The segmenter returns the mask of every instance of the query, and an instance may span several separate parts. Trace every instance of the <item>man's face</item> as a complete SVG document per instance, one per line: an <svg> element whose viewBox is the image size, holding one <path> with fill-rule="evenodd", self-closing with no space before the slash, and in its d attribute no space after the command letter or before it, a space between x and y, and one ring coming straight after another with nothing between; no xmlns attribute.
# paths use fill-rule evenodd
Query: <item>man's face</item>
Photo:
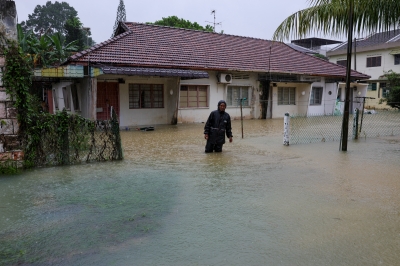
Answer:
<svg viewBox="0 0 400 266"><path fill-rule="evenodd" d="M226 107L225 103L221 103L219 106L219 111L224 112L226 108Z"/></svg>

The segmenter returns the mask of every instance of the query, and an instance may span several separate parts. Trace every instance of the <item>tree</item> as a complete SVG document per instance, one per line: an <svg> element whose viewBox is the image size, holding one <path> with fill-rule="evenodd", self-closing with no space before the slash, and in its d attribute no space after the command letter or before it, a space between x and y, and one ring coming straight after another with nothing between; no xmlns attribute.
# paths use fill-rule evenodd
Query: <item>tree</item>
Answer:
<svg viewBox="0 0 400 266"><path fill-rule="evenodd" d="M35 8L33 13L28 16L28 20L21 23L21 25L25 32L32 30L37 34L41 34L48 33L52 34L56 32L61 32L64 36L64 26L67 20L72 17L77 17L77 11L66 2L61 2L61 3L56 0L54 4L50 1L47 1L45 5L42 6L38 5Z"/></svg>
<svg viewBox="0 0 400 266"><path fill-rule="evenodd" d="M400 109L400 74L392 71L390 71L385 74L389 82L389 92L385 100L389 106Z"/></svg>
<svg viewBox="0 0 400 266"><path fill-rule="evenodd" d="M196 22L190 22L189 20L181 19L176 16L170 16L166 18L163 17L161 20L156 21L153 23L147 22L147 24L151 24L156 25L173 27L191 29L204 31L213 32L213 28L211 25L207 25L204 27L200 25Z"/></svg>
<svg viewBox="0 0 400 266"><path fill-rule="evenodd" d="M126 22L126 15L125 6L123 0L120 0L119 7L118 5L116 20L113 29L112 37L114 36L115 32L118 27L120 21Z"/></svg>
<svg viewBox="0 0 400 266"><path fill-rule="evenodd" d="M39 37L31 31L24 33L20 25L17 26L19 47L22 54L24 54L27 61L32 68L53 66L58 65L64 61L70 56L71 52L77 51L76 45L77 41L73 41L68 43L65 42L65 38L62 38L61 34L58 32L52 35L44 34Z"/></svg>
<svg viewBox="0 0 400 266"><path fill-rule="evenodd" d="M65 30L65 42L68 43L75 41L76 41L76 45L78 50L80 51L86 49L91 46L94 45L94 42L90 36L91 35L90 28L85 28L78 17L70 17L66 22L64 26Z"/></svg>
<svg viewBox="0 0 400 266"><path fill-rule="evenodd" d="M278 27L273 35L273 39L280 40L287 39L292 36L301 38L312 32L340 36L347 34L347 46L346 92L342 128L342 136L341 151L347 151L348 126L349 120L350 82L352 37L354 32L361 34L362 33L372 31L388 30L397 26L400 20L400 1L396 0L310 0L311 7L304 9L293 14L284 20Z"/></svg>
<svg viewBox="0 0 400 266"><path fill-rule="evenodd" d="M351 28L355 33L362 34L374 31L386 31L394 28L399 25L400 17L400 1L396 0L310 0L310 7L299 11L286 18L278 27L273 34L273 39L278 40L285 40L291 37L296 38L301 38L312 33L320 33L333 36L342 37L348 33L349 26L348 13L349 15L350 4L353 4L354 11L353 14L354 27Z"/></svg>

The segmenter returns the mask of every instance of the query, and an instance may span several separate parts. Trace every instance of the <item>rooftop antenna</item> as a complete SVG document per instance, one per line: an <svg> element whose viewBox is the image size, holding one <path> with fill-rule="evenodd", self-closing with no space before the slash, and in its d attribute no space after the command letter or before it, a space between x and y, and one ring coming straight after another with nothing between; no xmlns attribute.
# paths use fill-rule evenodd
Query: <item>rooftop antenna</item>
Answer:
<svg viewBox="0 0 400 266"><path fill-rule="evenodd" d="M215 29L216 25L220 25L223 23L221 22L216 23L216 10L212 10L211 13L212 14L214 15L214 20L213 22L207 21L205 22L209 23L213 23L213 32L215 32Z"/></svg>

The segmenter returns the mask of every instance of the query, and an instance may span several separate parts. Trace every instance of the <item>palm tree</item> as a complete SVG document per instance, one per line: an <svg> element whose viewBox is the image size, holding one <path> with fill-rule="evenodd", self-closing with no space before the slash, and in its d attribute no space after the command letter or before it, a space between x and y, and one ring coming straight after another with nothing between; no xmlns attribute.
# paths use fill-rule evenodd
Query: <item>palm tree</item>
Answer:
<svg viewBox="0 0 400 266"><path fill-rule="evenodd" d="M360 34L374 31L389 30L399 26L400 16L400 0L309 0L310 4L309 8L298 11L287 18L280 24L273 35L273 39L278 40L282 40L287 39L291 36L301 38L313 32L326 35L343 36L347 34L348 38L347 47L346 93L342 128L342 136L341 151L347 151L348 126L349 122L349 111L351 54L352 40L353 32Z"/></svg>
<svg viewBox="0 0 400 266"><path fill-rule="evenodd" d="M278 27L274 32L273 39L282 41L291 37L300 38L312 33L320 33L333 36L340 37L346 36L349 29L349 11L353 5L353 10L352 15L355 27L351 27L353 33L364 34L373 31L385 31L396 28L399 24L400 18L400 1L396 0L309 0L310 7L299 11L286 18Z"/></svg>
<svg viewBox="0 0 400 266"><path fill-rule="evenodd" d="M60 33L56 33L50 37L48 37L49 41L51 42L53 46L53 50L51 51L51 55L52 63L57 64L59 64L66 60L71 53L77 51L77 47L76 45L78 42L78 40L73 41L69 43L65 44L65 40L62 40L62 37Z"/></svg>

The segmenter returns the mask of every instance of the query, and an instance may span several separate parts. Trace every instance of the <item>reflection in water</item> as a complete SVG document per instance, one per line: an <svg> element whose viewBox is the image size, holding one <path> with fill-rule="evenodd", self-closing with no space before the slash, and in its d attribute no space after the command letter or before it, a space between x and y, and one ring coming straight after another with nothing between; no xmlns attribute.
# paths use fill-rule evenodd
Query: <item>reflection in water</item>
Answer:
<svg viewBox="0 0 400 266"><path fill-rule="evenodd" d="M0 178L0 264L11 265L21 263L25 265L378 265L396 265L400 259L400 186L400 142L399 138L368 139L349 143L348 153L339 152L339 143L327 143L287 146L282 145L283 120L245 120L244 127L245 138L241 139L240 121L233 121L234 143L225 143L223 153L204 154L203 124L185 124L174 126L158 126L155 131L122 131L125 161L64 167L36 169L18 176Z"/></svg>

